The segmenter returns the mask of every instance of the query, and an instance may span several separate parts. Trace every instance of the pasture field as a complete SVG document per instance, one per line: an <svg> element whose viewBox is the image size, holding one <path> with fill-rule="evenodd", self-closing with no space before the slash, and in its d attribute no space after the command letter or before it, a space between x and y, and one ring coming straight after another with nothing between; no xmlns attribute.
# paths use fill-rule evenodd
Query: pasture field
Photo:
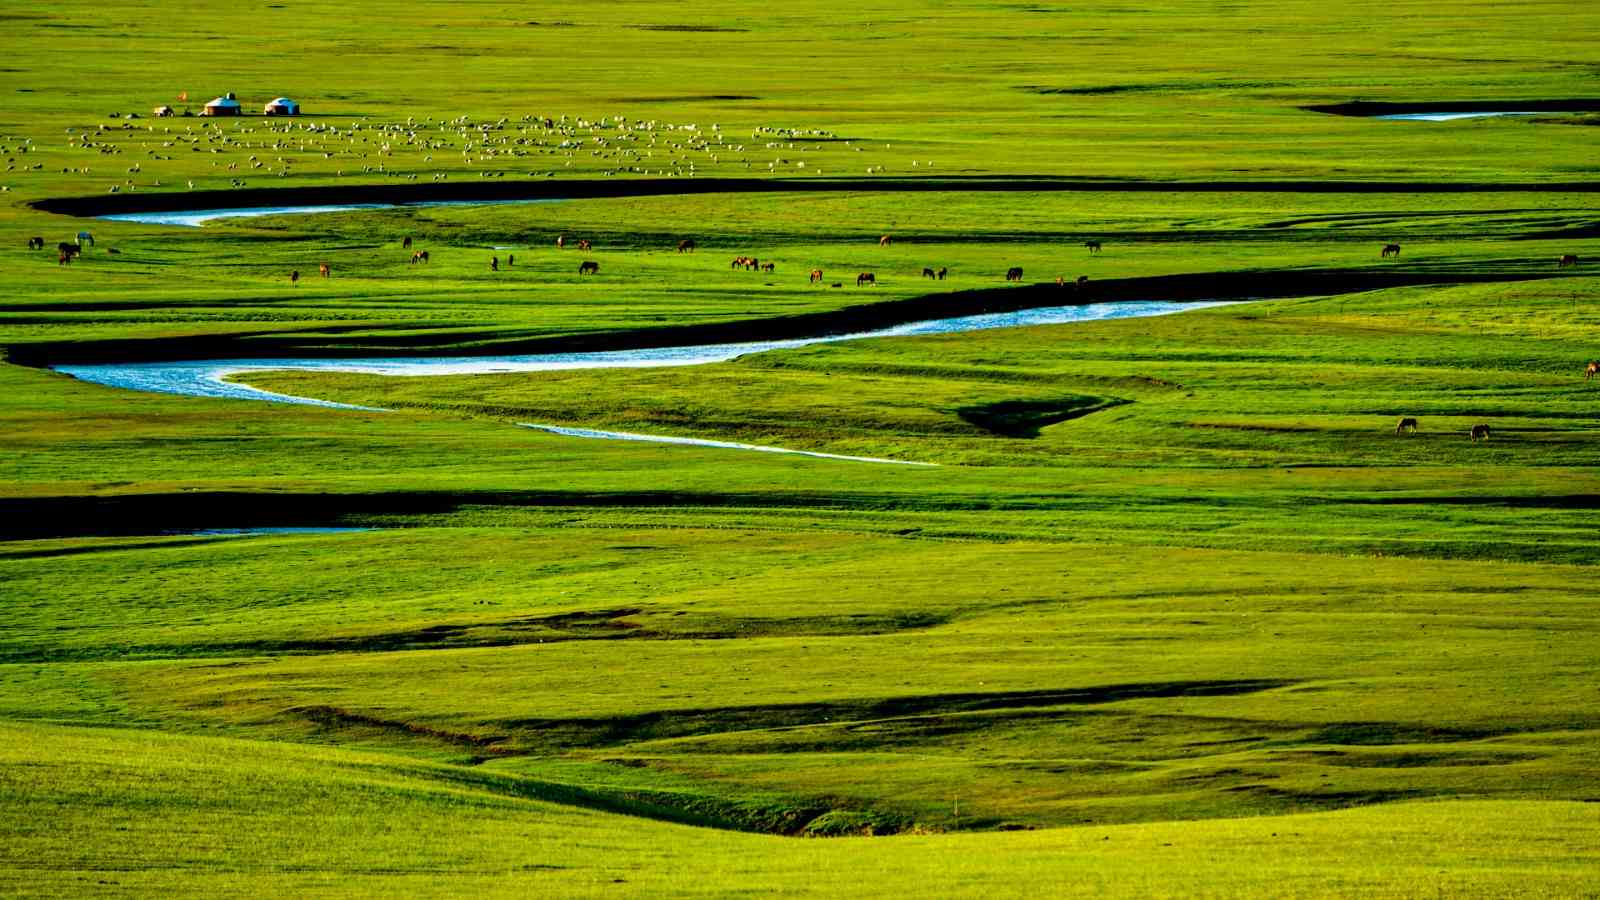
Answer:
<svg viewBox="0 0 1600 900"><path fill-rule="evenodd" d="M1600 383L1583 372L1600 354L1600 189L1594 145L1600 18L1586 3L1309 4L729 3L698 11L654 4L147 3L8 10L0 84L0 847L0 892L9 895L726 895L1582 897L1600 892L1600 607L1591 588L1600 569ZM644 347L842 332L936 316L1110 300L1241 300L1162 317L826 343L697 366L416 377L270 369L237 377L268 390L382 409L365 411L133 392L71 379L50 365L198 359L473 355ZM280 186L335 203L371 186L451 200L485 189L532 201L224 218L198 228L67 216L33 204L85 197L117 210L276 206ZM1349 100L1568 103L1578 111L1443 122L1382 121L1302 109ZM528 423L716 440L932 464L910 466L558 436ZM155 104L194 108L221 92L301 100L302 119L151 117ZM95 238L67 265L55 249L83 229ZM729 266L744 254L775 264L771 273Z"/></svg>

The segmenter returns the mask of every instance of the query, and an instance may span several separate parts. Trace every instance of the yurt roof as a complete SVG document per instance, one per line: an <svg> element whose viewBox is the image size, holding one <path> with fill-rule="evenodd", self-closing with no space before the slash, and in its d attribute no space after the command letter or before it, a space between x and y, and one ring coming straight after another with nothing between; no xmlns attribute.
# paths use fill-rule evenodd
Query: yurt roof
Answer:
<svg viewBox="0 0 1600 900"><path fill-rule="evenodd" d="M270 106L298 106L297 102L285 97L280 97L274 99L267 104Z"/></svg>
<svg viewBox="0 0 1600 900"><path fill-rule="evenodd" d="M207 107L235 107L240 105L239 102L230 95L226 97L219 97L214 99L206 104Z"/></svg>

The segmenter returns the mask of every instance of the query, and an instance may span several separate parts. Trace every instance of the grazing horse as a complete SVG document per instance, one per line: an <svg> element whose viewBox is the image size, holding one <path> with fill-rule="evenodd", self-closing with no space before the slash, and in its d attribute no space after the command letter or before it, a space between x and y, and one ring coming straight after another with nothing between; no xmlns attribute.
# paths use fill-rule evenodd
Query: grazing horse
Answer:
<svg viewBox="0 0 1600 900"><path fill-rule="evenodd" d="M77 243L65 242L60 242L58 245L58 252L70 257L82 255L82 245Z"/></svg>
<svg viewBox="0 0 1600 900"><path fill-rule="evenodd" d="M1097 240L1084 241L1083 246L1087 249L1090 254L1097 254L1101 252L1102 246L1101 242Z"/></svg>
<svg viewBox="0 0 1600 900"><path fill-rule="evenodd" d="M1007 272L1005 277L1007 282L1014 281L1021 281L1023 277L1023 269L1020 267L1011 267Z"/></svg>
<svg viewBox="0 0 1600 900"><path fill-rule="evenodd" d="M1401 245L1392 243L1384 246L1381 251L1381 258L1398 257L1401 252Z"/></svg>
<svg viewBox="0 0 1600 900"><path fill-rule="evenodd" d="M922 271L922 276L929 279L936 279L936 272L930 267L924 267Z"/></svg>
<svg viewBox="0 0 1600 900"><path fill-rule="evenodd" d="M403 249L410 249L413 244L413 240L411 236L406 236L403 240L402 245Z"/></svg>
<svg viewBox="0 0 1600 900"><path fill-rule="evenodd" d="M580 265L578 272L580 275L591 274L598 274L599 270L598 262L594 261L583 261Z"/></svg>
<svg viewBox="0 0 1600 900"><path fill-rule="evenodd" d="M891 245L892 241L892 236L888 235L883 235L879 240L879 247L887 247Z"/></svg>
<svg viewBox="0 0 1600 900"><path fill-rule="evenodd" d="M809 283L813 284L823 282L823 271L819 269L814 269L810 271L809 279Z"/></svg>
<svg viewBox="0 0 1600 900"><path fill-rule="evenodd" d="M948 267L942 267L936 272L937 280L945 280L948 273Z"/></svg>
<svg viewBox="0 0 1600 900"><path fill-rule="evenodd" d="M1585 381L1593 379L1596 375L1600 375L1600 361L1590 361L1585 368Z"/></svg>
<svg viewBox="0 0 1600 900"><path fill-rule="evenodd" d="M58 257L58 265L66 265L70 264L73 255L64 250L59 252Z"/></svg>
<svg viewBox="0 0 1600 900"><path fill-rule="evenodd" d="M31 237L28 241L28 249L32 250L37 249L42 249L45 244L44 237Z"/></svg>
<svg viewBox="0 0 1600 900"><path fill-rule="evenodd" d="M1075 282L1075 289L1082 290L1087 287L1089 280L1088 275L1080 275Z"/></svg>
<svg viewBox="0 0 1600 900"><path fill-rule="evenodd" d="M1558 268L1575 267L1578 263L1578 257L1574 254L1565 254L1560 257L1558 261Z"/></svg>
<svg viewBox="0 0 1600 900"><path fill-rule="evenodd" d="M331 276L331 271L329 265L325 263L321 263L319 266L319 276L326 278Z"/></svg>
<svg viewBox="0 0 1600 900"><path fill-rule="evenodd" d="M85 231L80 231L77 235L77 243L81 245L94 246L95 242L93 235Z"/></svg>
<svg viewBox="0 0 1600 900"><path fill-rule="evenodd" d="M559 250L565 247L566 238L564 234L560 234L556 239L555 244Z"/></svg>
<svg viewBox="0 0 1600 900"><path fill-rule="evenodd" d="M761 265L761 271L765 273L773 273L775 270L775 263L769 262Z"/></svg>
<svg viewBox="0 0 1600 900"><path fill-rule="evenodd" d="M1415 433L1418 427L1418 420L1414 417L1402 417L1398 421L1395 427L1395 434L1398 435L1405 433Z"/></svg>
<svg viewBox="0 0 1600 900"><path fill-rule="evenodd" d="M875 274L868 272L863 272L858 275L856 283L858 288L864 284L869 284L876 286Z"/></svg>
<svg viewBox="0 0 1600 900"><path fill-rule="evenodd" d="M429 251L425 250L414 252L411 261L414 264L420 262L425 263L429 262Z"/></svg>
<svg viewBox="0 0 1600 900"><path fill-rule="evenodd" d="M588 251L592 250L592 243L587 239L580 239L578 243L578 248L582 251Z"/></svg>
<svg viewBox="0 0 1600 900"><path fill-rule="evenodd" d="M1470 439L1473 443L1482 440L1488 440L1491 432L1490 427L1486 424L1478 424L1471 427L1469 434Z"/></svg>
<svg viewBox="0 0 1600 900"><path fill-rule="evenodd" d="M687 252L692 253L696 248L696 242L692 239L684 239L679 242L677 246L677 253L683 253Z"/></svg>
<svg viewBox="0 0 1600 900"><path fill-rule="evenodd" d="M296 284L300 278L300 274L298 270L293 270L290 275L290 279L292 284Z"/></svg>

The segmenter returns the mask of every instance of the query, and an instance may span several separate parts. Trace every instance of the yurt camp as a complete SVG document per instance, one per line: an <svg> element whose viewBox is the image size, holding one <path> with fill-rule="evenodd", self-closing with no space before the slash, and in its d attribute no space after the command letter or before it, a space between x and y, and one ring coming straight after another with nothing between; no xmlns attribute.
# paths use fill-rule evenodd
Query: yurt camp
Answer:
<svg viewBox="0 0 1600 900"><path fill-rule="evenodd" d="M224 96L214 99L205 105L202 115L210 117L227 116L237 116L242 115L242 108L234 93L230 92Z"/></svg>
<svg viewBox="0 0 1600 900"><path fill-rule="evenodd" d="M264 114L270 116L295 116L300 114L300 107L298 103L286 97L279 97L266 104L264 108Z"/></svg>

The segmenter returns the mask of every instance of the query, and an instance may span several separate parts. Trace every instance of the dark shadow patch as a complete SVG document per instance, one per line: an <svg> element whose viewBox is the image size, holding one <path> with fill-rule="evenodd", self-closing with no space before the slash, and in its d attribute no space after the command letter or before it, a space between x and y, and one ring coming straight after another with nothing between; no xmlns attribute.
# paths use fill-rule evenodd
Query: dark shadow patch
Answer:
<svg viewBox="0 0 1600 900"><path fill-rule="evenodd" d="M713 94L709 95L671 95L624 97L614 98L614 102L638 104L673 103L708 102L733 102L754 101L762 98L752 95Z"/></svg>
<svg viewBox="0 0 1600 900"><path fill-rule="evenodd" d="M1600 111L1600 98L1570 98L1566 99L1521 100L1445 101L1424 102L1418 101L1388 102L1354 101L1344 103L1311 105L1298 107L1303 110L1336 115L1359 117L1412 114L1467 112L1585 112Z"/></svg>
<svg viewBox="0 0 1600 900"><path fill-rule="evenodd" d="M1398 723L1372 722L1350 722L1325 725L1308 733L1297 743L1355 746L1375 746L1405 744L1452 743L1472 741L1499 736L1513 732L1503 729L1470 729L1417 726Z"/></svg>
<svg viewBox="0 0 1600 900"><path fill-rule="evenodd" d="M711 25L687 24L635 24L628 27L644 31L692 33L744 33L750 30L746 28Z"/></svg>
<svg viewBox="0 0 1600 900"><path fill-rule="evenodd" d="M1153 698L1234 696L1278 689L1295 683L1287 680L1230 680L1139 683L1052 690L938 694L819 703L786 704L660 711L607 718L520 719L500 721L497 726L517 732L519 741L531 741L547 749L613 746L649 741L741 731L823 725L836 726L880 720L955 715L978 712L1039 709L1048 707L1098 705ZM921 734L940 723L924 721L916 724Z"/></svg>
<svg viewBox="0 0 1600 900"><path fill-rule="evenodd" d="M1035 401L1004 401L987 404L962 407L955 412L963 421L1000 436L1014 438L1037 438L1043 428L1129 403L1131 401L1084 396L1074 396L1055 400Z"/></svg>

